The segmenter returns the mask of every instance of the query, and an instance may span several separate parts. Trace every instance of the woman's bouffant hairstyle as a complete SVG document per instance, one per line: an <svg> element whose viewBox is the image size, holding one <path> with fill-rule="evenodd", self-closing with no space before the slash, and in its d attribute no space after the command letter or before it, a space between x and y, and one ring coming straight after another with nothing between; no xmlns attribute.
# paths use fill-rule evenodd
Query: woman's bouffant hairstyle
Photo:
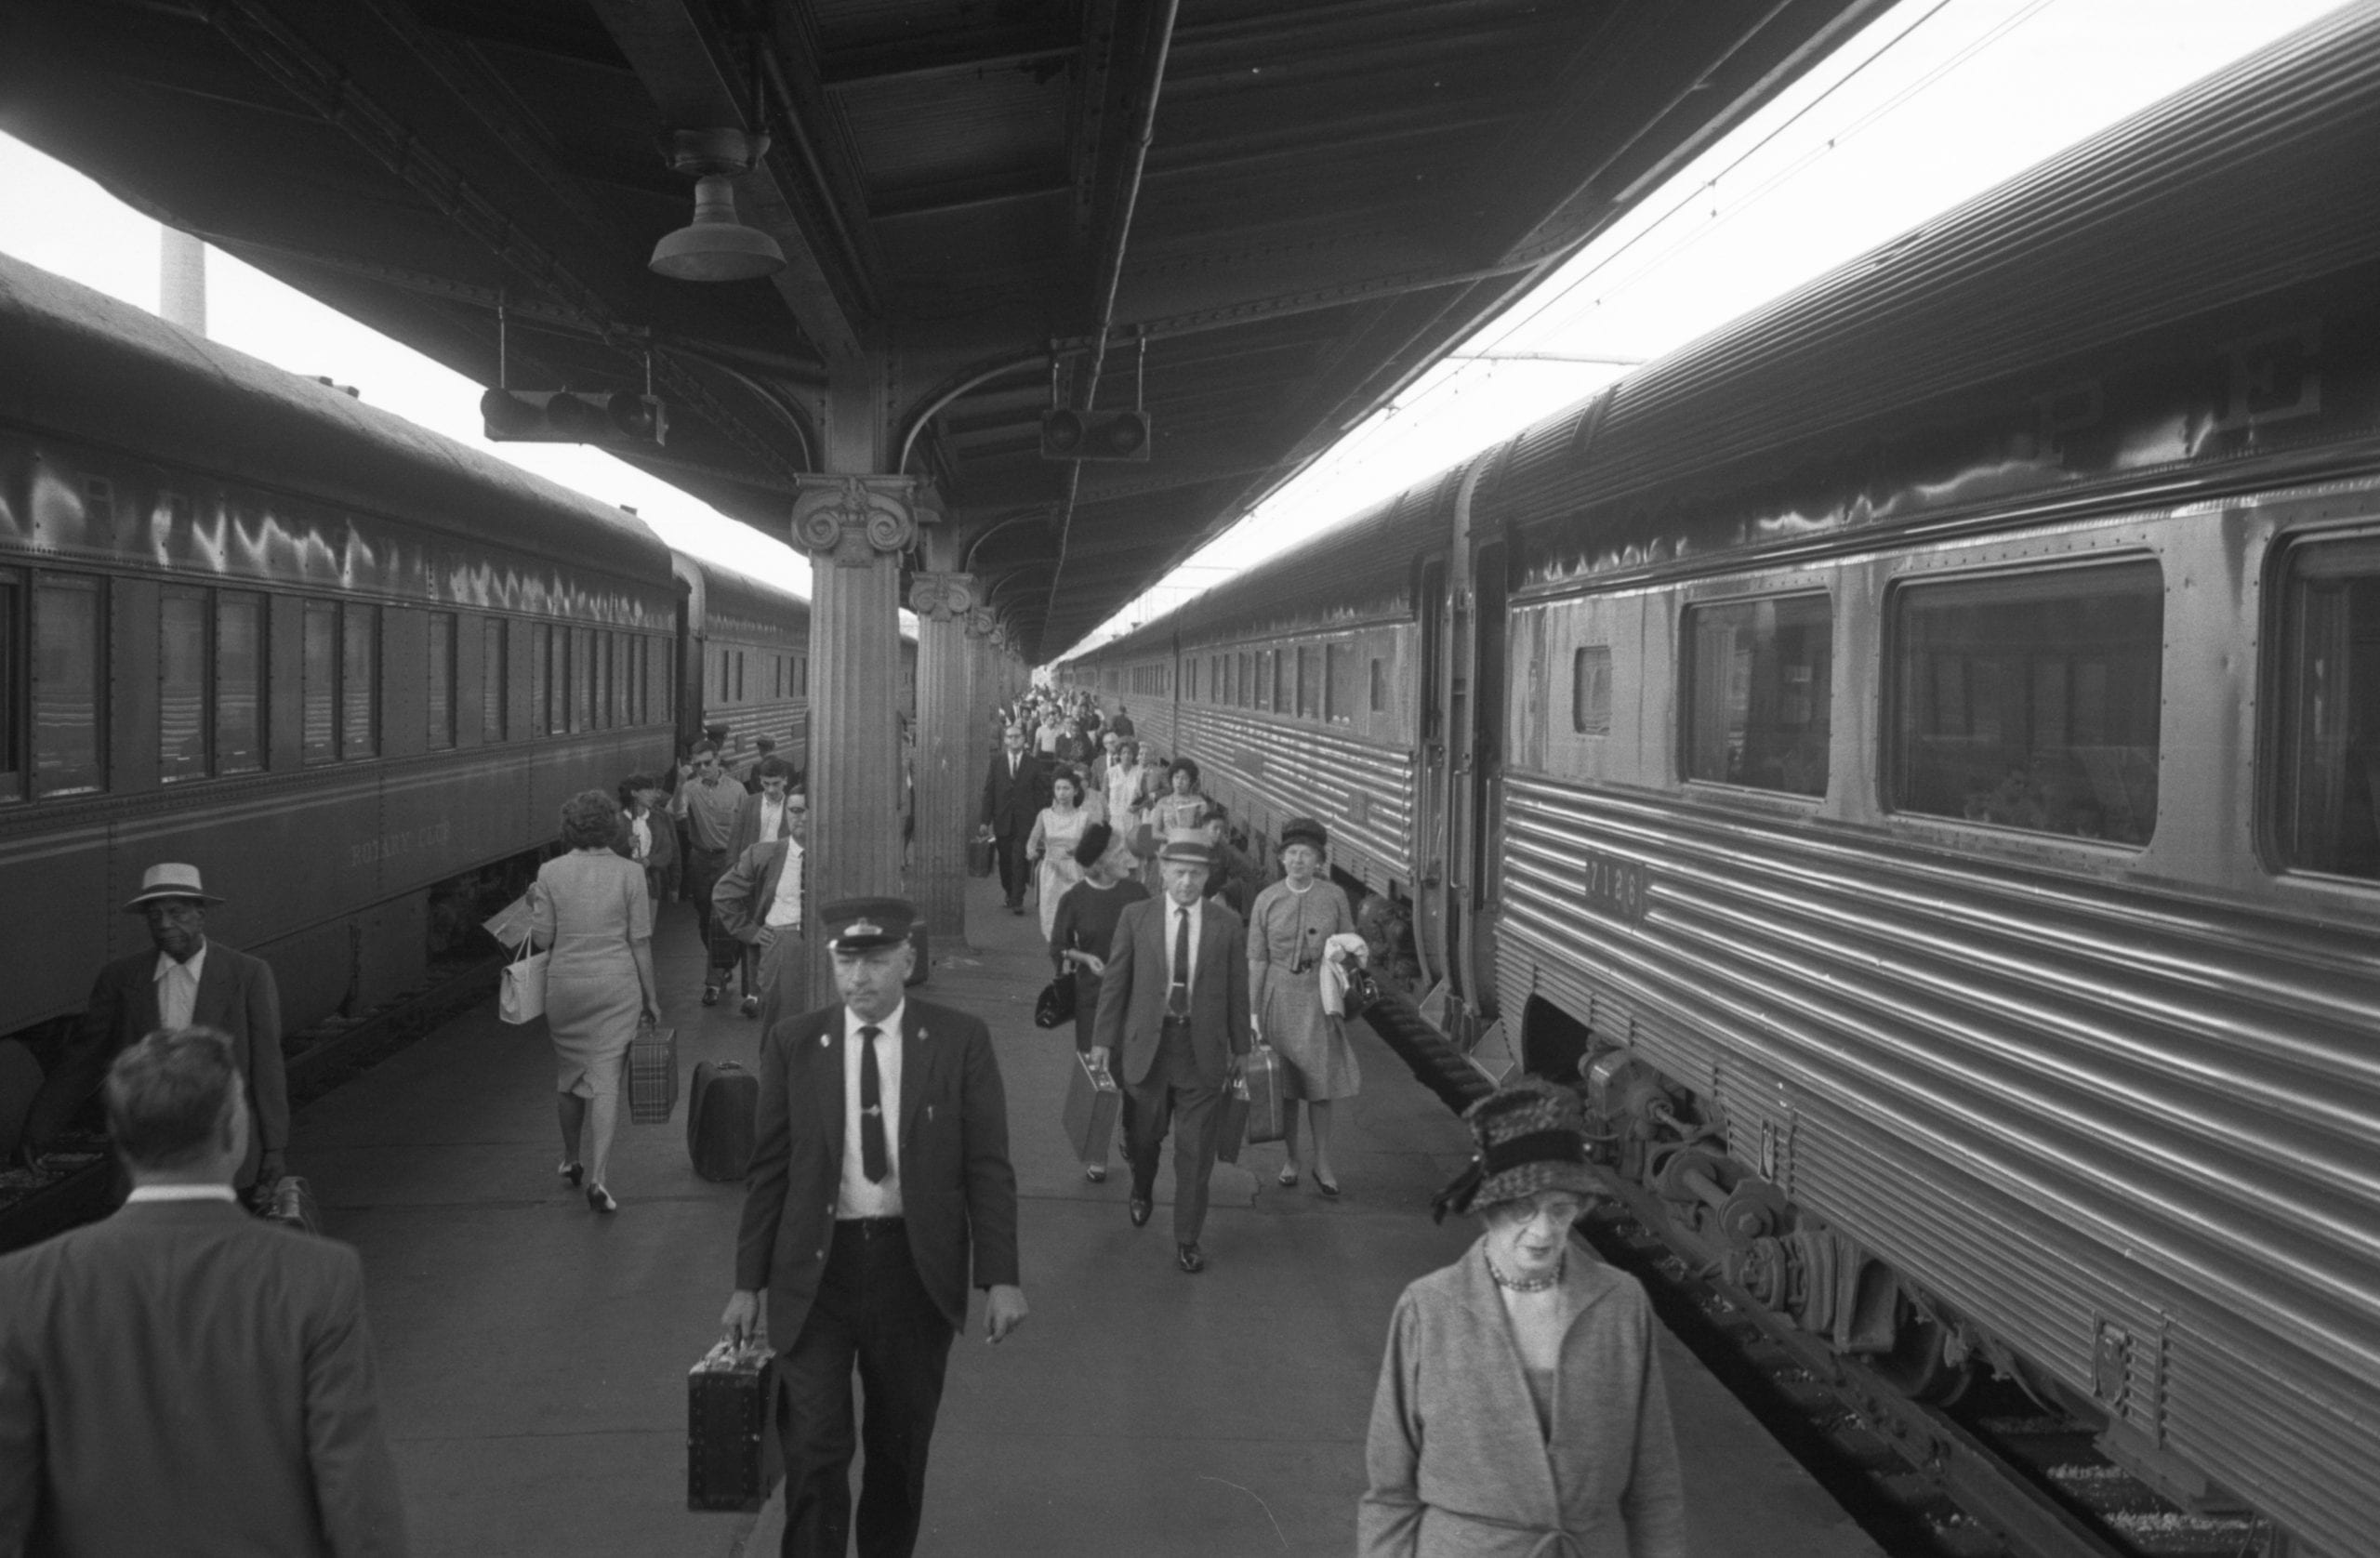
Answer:
<svg viewBox="0 0 2380 1558"><path fill-rule="evenodd" d="M624 778L617 786L617 792L619 810L626 811L632 809L636 802L637 796L644 791L660 788L656 780L647 774L636 773Z"/></svg>
<svg viewBox="0 0 2380 1558"><path fill-rule="evenodd" d="M1175 772L1186 772L1190 779L1194 789L1197 788L1201 781L1201 772L1196 760L1183 755L1173 759L1166 768L1166 783L1170 786Z"/></svg>
<svg viewBox="0 0 2380 1558"><path fill-rule="evenodd" d="M1077 805L1081 804L1087 796L1085 781L1081 772L1072 765L1060 765L1051 775L1051 784L1054 794L1054 787L1062 780L1073 786Z"/></svg>
<svg viewBox="0 0 2380 1558"><path fill-rule="evenodd" d="M1107 823L1092 823L1086 827L1073 852L1073 859L1078 866L1088 869L1095 865L1108 851L1114 840L1114 829Z"/></svg>
<svg viewBox="0 0 2380 1558"><path fill-rule="evenodd" d="M602 791L590 789L575 795L563 803L560 814L562 842L567 849L579 850L610 845L617 833L618 825L615 808L612 798Z"/></svg>

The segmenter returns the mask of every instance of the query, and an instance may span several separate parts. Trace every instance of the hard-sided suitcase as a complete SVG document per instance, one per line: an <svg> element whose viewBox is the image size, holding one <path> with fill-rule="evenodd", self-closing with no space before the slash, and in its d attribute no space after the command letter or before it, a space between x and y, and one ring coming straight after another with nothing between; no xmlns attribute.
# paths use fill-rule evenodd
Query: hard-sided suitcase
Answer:
<svg viewBox="0 0 2380 1558"><path fill-rule="evenodd" d="M989 838L976 838L970 840L968 855L970 876L979 878L987 878L993 875L996 865L995 842Z"/></svg>
<svg viewBox="0 0 2380 1558"><path fill-rule="evenodd" d="M265 1193L258 1196L261 1213L265 1219L307 1234L319 1235L322 1231L318 1207L308 1181L301 1176L284 1174Z"/></svg>
<svg viewBox="0 0 2380 1558"><path fill-rule="evenodd" d="M1244 1081L1235 1081L1225 1089L1218 1109L1216 1157L1221 1162L1236 1163L1247 1136L1250 1102L1248 1089Z"/></svg>
<svg viewBox="0 0 2380 1558"><path fill-rule="evenodd" d="M783 1470L774 1410L774 1357L766 1347L752 1344L738 1349L721 1340L690 1370L687 1501L689 1510L753 1512L760 1508Z"/></svg>
<svg viewBox="0 0 2380 1558"><path fill-rule="evenodd" d="M1252 1047L1245 1061L1242 1076L1248 1098L1248 1113L1245 1140L1252 1144L1283 1140L1287 1136L1290 1082L1285 1064L1272 1046L1260 1042Z"/></svg>
<svg viewBox="0 0 2380 1558"><path fill-rule="evenodd" d="M630 1120L640 1125L668 1123L679 1095L675 1027L641 1027L629 1046L625 1067Z"/></svg>
<svg viewBox="0 0 2380 1558"><path fill-rule="evenodd" d="M1120 1111L1121 1091L1104 1066L1094 1066L1088 1055L1078 1051L1062 1112L1062 1123L1078 1163L1106 1163Z"/></svg>
<svg viewBox="0 0 2380 1558"><path fill-rule="evenodd" d="M734 1062L701 1062L694 1067L688 1092L687 1146L697 1176L716 1182L739 1182L747 1176L754 1152L760 1087L758 1076Z"/></svg>

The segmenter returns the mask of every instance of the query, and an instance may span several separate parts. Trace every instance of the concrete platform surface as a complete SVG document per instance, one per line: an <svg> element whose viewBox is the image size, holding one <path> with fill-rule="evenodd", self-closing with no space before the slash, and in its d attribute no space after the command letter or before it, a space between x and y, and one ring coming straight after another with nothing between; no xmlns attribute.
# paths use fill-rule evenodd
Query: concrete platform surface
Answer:
<svg viewBox="0 0 2380 1558"><path fill-rule="evenodd" d="M1358 1028L1365 1092L1339 1109L1341 1201L1273 1184L1282 1149L1251 1147L1242 1169L1219 1169L1200 1277L1176 1273L1163 1208L1145 1230L1129 1226L1121 1159L1102 1186L1086 1183L1057 1126L1072 1034L1032 1026L1032 998L1049 974L1033 916L1007 916L989 883L973 883L970 951L941 954L924 997L975 1012L990 1023L1009 1095L1029 1321L1006 1345L986 1347L976 1327L954 1347L919 1552L938 1558L1350 1553L1366 1425L1389 1313L1405 1284L1461 1254L1476 1224L1432 1225L1426 1200L1466 1159L1468 1135L1369 1033ZM774 1553L782 1514L698 1514L684 1510L685 1371L711 1342L729 1287L741 1187L701 1182L687 1164L682 1124L621 1127L610 1182L623 1210L598 1218L557 1177L551 1054L541 1025L506 1027L490 1002L300 1114L292 1167L312 1177L330 1232L364 1252L388 1419L408 1499L414 1550L428 1558ZM1663 1362L1686 1460L1697 1558L1865 1558L1878 1551L1683 1347L1663 1336ZM701 1059L754 1060L758 1023L698 1003L700 953L688 907L670 905L656 937L656 964L686 1069Z"/></svg>

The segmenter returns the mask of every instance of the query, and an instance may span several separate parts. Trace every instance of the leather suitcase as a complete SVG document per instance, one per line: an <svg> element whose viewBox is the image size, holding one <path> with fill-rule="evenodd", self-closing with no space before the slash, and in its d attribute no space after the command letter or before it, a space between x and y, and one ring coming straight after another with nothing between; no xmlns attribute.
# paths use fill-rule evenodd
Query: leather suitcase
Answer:
<svg viewBox="0 0 2380 1558"><path fill-rule="evenodd" d="M1122 1098L1120 1089L1104 1067L1093 1067L1088 1055L1078 1051L1062 1113L1062 1123L1078 1163L1106 1163L1117 1128Z"/></svg>
<svg viewBox="0 0 2380 1558"><path fill-rule="evenodd" d="M774 1356L764 1345L734 1348L722 1340L692 1367L688 1380L687 1508L695 1511L759 1511L782 1472L782 1455L775 1425Z"/></svg>
<svg viewBox="0 0 2380 1558"><path fill-rule="evenodd" d="M638 1124L666 1124L673 1112L678 1094L678 1074L675 1027L641 1028L628 1049L625 1069L630 1120Z"/></svg>
<svg viewBox="0 0 2380 1558"><path fill-rule="evenodd" d="M747 1175L755 1146L760 1084L757 1075L734 1062L703 1062L694 1067L688 1091L687 1147L695 1173L706 1180L727 1182L740 1182Z"/></svg>
<svg viewBox="0 0 2380 1558"><path fill-rule="evenodd" d="M322 1231L318 1207L308 1181L301 1176L284 1174L267 1193L258 1197L263 1219L311 1235L319 1235Z"/></svg>
<svg viewBox="0 0 2380 1558"><path fill-rule="evenodd" d="M1254 1044L1246 1059L1242 1074L1248 1100L1248 1114L1245 1141L1255 1143L1282 1141L1287 1135L1290 1083L1286 1067L1276 1050L1266 1044Z"/></svg>
<svg viewBox="0 0 2380 1558"><path fill-rule="evenodd" d="M1243 1080L1226 1088L1218 1109L1216 1157L1219 1162L1236 1163L1247 1136L1250 1104L1249 1091Z"/></svg>
<svg viewBox="0 0 2380 1558"><path fill-rule="evenodd" d="M996 867L995 842L986 837L970 839L968 850L969 872L972 878L981 878L992 877Z"/></svg>

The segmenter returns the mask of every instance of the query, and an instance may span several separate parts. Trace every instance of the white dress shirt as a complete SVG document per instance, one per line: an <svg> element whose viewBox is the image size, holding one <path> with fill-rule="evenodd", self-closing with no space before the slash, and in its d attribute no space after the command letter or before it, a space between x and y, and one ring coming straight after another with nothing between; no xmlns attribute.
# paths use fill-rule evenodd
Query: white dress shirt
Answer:
<svg viewBox="0 0 2380 1558"><path fill-rule="evenodd" d="M866 1024L845 1006L844 1049L845 1140L836 1212L837 1219L903 1216L898 1168L903 1000L880 1022ZM864 1042L859 1034L864 1025L879 1029L875 1044L879 1076L883 1133L889 1171L881 1182L871 1182L866 1176L862 1158L861 1068Z"/></svg>
<svg viewBox="0 0 2380 1558"><path fill-rule="evenodd" d="M773 841L786 835L785 820L786 801L783 797L773 799L763 790L759 810L759 838L761 842Z"/></svg>
<svg viewBox="0 0 2380 1558"><path fill-rule="evenodd" d="M799 929L801 923L801 900L803 852L800 843L788 840L787 854L773 900L763 918L764 926L774 929Z"/></svg>
<svg viewBox="0 0 2380 1558"><path fill-rule="evenodd" d="M1163 923L1163 931L1169 989L1173 982L1172 959L1178 930L1178 917L1186 914L1189 918L1189 942L1190 969L1183 973L1183 983L1189 993L1195 994L1195 975L1201 935L1203 899L1184 908L1167 896L1162 899L1166 911Z"/></svg>
<svg viewBox="0 0 2380 1558"><path fill-rule="evenodd" d="M208 945L202 940L200 947L186 962L177 962L169 954L159 953L153 974L155 983L161 1027L171 1032L191 1026Z"/></svg>
<svg viewBox="0 0 2380 1558"><path fill-rule="evenodd" d="M126 1204L176 1202L217 1199L237 1205L237 1197L233 1188L227 1184L145 1184L133 1188L126 1196Z"/></svg>

